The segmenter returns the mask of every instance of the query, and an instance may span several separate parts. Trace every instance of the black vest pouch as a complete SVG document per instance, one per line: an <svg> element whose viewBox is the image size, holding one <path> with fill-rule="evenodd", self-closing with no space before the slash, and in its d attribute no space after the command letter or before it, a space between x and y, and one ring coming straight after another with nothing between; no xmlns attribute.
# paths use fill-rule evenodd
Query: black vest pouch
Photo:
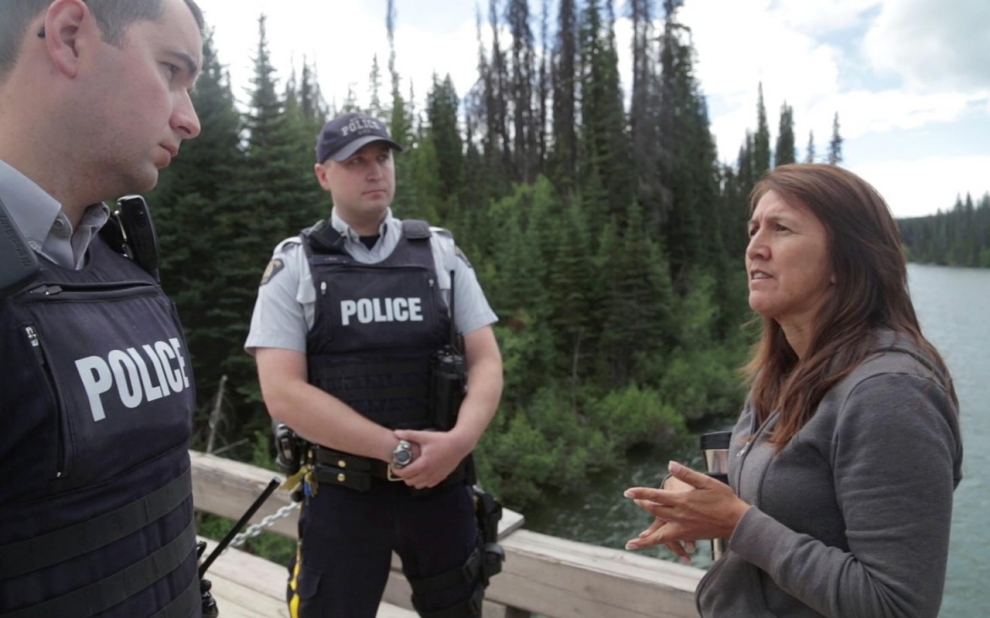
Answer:
<svg viewBox="0 0 990 618"><path fill-rule="evenodd" d="M430 407L431 359L435 351L444 345L449 334L449 318L439 289L427 226L425 236L407 235L405 224L403 236L387 260L373 264L358 263L338 249L339 243L326 243L327 247L311 244L310 266L317 293L315 319L307 340L309 377L311 383L340 399L374 422L392 428L426 429L435 427Z"/></svg>
<svg viewBox="0 0 990 618"><path fill-rule="evenodd" d="M136 281L111 284L79 284L41 285L20 295L13 302L20 316L19 333L28 345L41 382L46 385L56 417L52 421L55 456L47 476L63 491L112 478L116 474L143 462L150 449L125 447L153 435L163 445L181 446L188 438L191 420L193 383L185 343L177 329L170 304L161 297L155 284ZM110 307L115 320L109 322L99 308Z"/></svg>

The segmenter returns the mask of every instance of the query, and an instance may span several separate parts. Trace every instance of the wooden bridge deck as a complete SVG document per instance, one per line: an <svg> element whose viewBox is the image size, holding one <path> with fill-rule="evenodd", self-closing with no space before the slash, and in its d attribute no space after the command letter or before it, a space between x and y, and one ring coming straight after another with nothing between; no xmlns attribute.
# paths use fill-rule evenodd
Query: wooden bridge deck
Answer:
<svg viewBox="0 0 990 618"><path fill-rule="evenodd" d="M517 513L507 510L500 525L500 542L507 556L502 573L494 578L486 593L484 618L528 618L535 613L552 618L695 618L694 592L703 570L615 549L594 546L520 529L524 519ZM239 551L230 550L211 566L207 576L213 583L222 618L289 617L285 601L286 568ZM273 477L270 471L192 451L194 501L197 509L236 520ZM378 618L412 618L409 586L395 557ZM288 493L278 489L253 519L252 524L289 503ZM279 521L269 530L288 538L296 539L296 513Z"/></svg>

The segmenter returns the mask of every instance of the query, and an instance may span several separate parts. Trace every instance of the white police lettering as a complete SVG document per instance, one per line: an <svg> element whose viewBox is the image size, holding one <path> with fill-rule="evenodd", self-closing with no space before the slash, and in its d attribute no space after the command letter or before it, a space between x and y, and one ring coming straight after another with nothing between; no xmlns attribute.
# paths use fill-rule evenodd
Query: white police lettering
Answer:
<svg viewBox="0 0 990 618"><path fill-rule="evenodd" d="M183 391L189 387L189 380L185 370L187 361L181 351L181 342L175 338L136 348L110 351L106 357L92 356L75 361L80 378L87 394L94 421L100 421L106 418L103 398L116 386L117 399L127 408L133 409L145 402L151 402ZM154 376L149 368L149 361L154 370Z"/></svg>
<svg viewBox="0 0 990 618"><path fill-rule="evenodd" d="M363 324L393 322L422 322L423 318L420 298L375 298L371 299L346 300L341 301L341 322L343 326L349 326L352 318L357 318L357 322Z"/></svg>
<svg viewBox="0 0 990 618"><path fill-rule="evenodd" d="M376 130L381 131L383 130L380 124L376 121L369 119L362 119L358 118L353 120L347 125L341 128L341 135L345 137L351 133L369 130Z"/></svg>

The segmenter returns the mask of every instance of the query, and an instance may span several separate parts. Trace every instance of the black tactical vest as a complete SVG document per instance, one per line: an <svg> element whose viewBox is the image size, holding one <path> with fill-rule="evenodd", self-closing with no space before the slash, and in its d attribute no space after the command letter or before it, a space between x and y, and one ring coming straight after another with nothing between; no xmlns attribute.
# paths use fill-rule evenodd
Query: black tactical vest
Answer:
<svg viewBox="0 0 990 618"><path fill-rule="evenodd" d="M408 220L403 222L401 239L389 257L375 264L360 264L344 251L344 238L327 223L305 230L302 235L316 289L315 321L307 339L307 358L310 383L340 399L371 420L386 427L421 429L433 426L429 401L430 363L433 353L447 343L450 335L450 319L437 280L428 224L423 221Z"/></svg>
<svg viewBox="0 0 990 618"><path fill-rule="evenodd" d="M154 280L132 261L115 252L99 237L89 247L89 265L78 271L64 269L42 258L42 271L25 290L0 301L0 609L0 618L187 618L200 616L199 580L197 575L188 447L195 394L189 354L174 309Z"/></svg>

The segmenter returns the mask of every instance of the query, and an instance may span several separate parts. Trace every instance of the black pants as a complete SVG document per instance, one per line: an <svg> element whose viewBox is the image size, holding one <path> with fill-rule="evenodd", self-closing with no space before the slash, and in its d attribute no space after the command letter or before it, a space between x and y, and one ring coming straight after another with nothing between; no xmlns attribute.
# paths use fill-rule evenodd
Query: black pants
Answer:
<svg viewBox="0 0 990 618"><path fill-rule="evenodd" d="M360 492L342 487L324 485L304 504L299 522L300 550L290 566L288 596L290 615L294 618L375 618L387 580L393 550L400 556L404 573L410 580L435 576L462 567L480 541L470 488L458 483L437 489L426 495L417 495L402 482L376 481L368 492ZM416 600L422 611L436 611L470 599L476 588L476 582L463 582L423 596Z"/></svg>

